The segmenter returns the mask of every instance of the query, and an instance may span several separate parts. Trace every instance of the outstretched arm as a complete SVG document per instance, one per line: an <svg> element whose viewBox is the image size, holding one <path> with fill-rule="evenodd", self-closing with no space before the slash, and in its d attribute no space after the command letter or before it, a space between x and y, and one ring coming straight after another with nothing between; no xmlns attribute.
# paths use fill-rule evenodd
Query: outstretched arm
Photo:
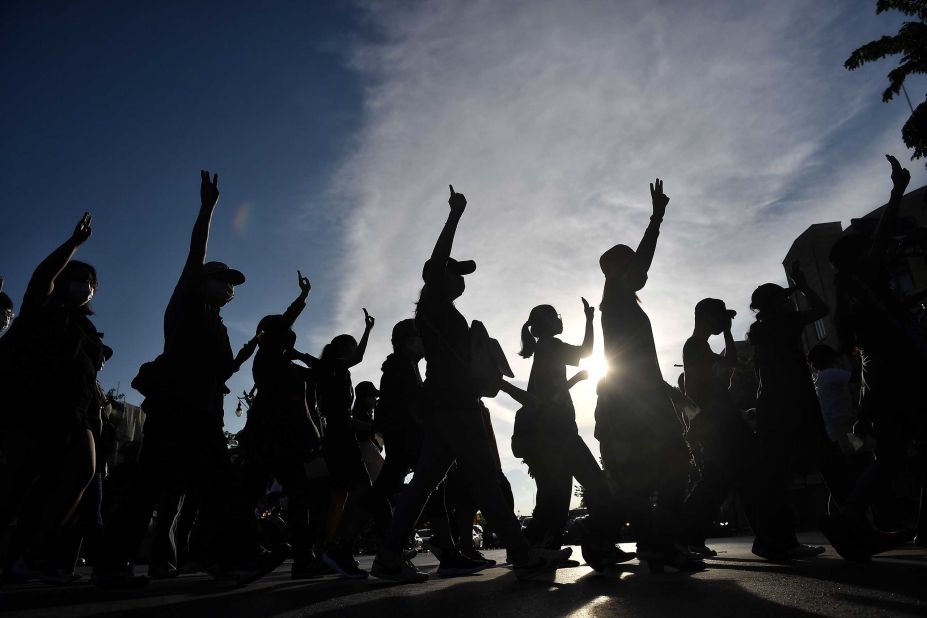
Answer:
<svg viewBox="0 0 927 618"><path fill-rule="evenodd" d="M211 219L219 198L218 175L214 174L211 181L207 170L201 170L201 203L199 212L193 227L189 252L184 268L185 275L191 269L197 275L205 260L209 235L211 224Z"/></svg>
<svg viewBox="0 0 927 618"><path fill-rule="evenodd" d="M309 280L298 271L298 282L300 289L300 295L291 304L283 314L285 326L285 328L291 328L305 307L306 303L311 287Z"/></svg>
<svg viewBox="0 0 927 618"><path fill-rule="evenodd" d="M665 214L666 208L670 199L663 191L663 181L658 178L650 186L653 212L648 225L635 253L633 268L637 276L642 277L646 275L652 263L659 234L659 228Z"/></svg>
<svg viewBox="0 0 927 618"><path fill-rule="evenodd" d="M362 362L368 342L369 334L375 323L375 318L369 315L365 307L363 309L365 320L365 330L357 346L354 356L349 360L348 365L349 368L357 365Z"/></svg>
<svg viewBox="0 0 927 618"><path fill-rule="evenodd" d="M873 238L873 242L869 254L872 259L881 260L889 240L893 234L901 202L911 177L909 171L901 166L895 157L886 155L892 169L891 176L893 183L890 199L880 219Z"/></svg>
<svg viewBox="0 0 927 618"><path fill-rule="evenodd" d="M799 262L795 261L792 265L791 272L791 278L800 292L804 295L810 306L810 309L799 312L802 323L809 324L828 315L829 309L825 302L820 297L808 284Z"/></svg>
<svg viewBox="0 0 927 618"><path fill-rule="evenodd" d="M52 293L55 281L77 250L91 235L91 217L89 213L85 213L75 228L71 236L39 264L29 281L20 310L20 314L25 314L31 311L32 307L40 304Z"/></svg>
<svg viewBox="0 0 927 618"><path fill-rule="evenodd" d="M449 184L450 196L448 201L450 208L448 218L437 240L430 258L431 266L426 284L443 276L444 267L451 253L453 242L458 224L467 204L465 196L454 191L453 186Z"/></svg>
<svg viewBox="0 0 927 618"><path fill-rule="evenodd" d="M241 367L254 353L264 333L263 331L259 331L253 338L243 345L233 360L231 366L228 367L225 378L227 380L238 371Z"/></svg>
<svg viewBox="0 0 927 618"><path fill-rule="evenodd" d="M586 320L585 325L584 339L580 347L580 358L588 357L592 353L594 344L594 317L595 309L588 302L585 298L580 298L583 304L585 317Z"/></svg>

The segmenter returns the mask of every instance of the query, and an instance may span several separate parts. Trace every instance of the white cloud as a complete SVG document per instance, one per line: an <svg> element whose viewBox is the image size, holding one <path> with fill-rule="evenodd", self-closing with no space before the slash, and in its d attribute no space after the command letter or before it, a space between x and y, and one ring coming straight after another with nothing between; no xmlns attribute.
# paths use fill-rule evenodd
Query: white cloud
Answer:
<svg viewBox="0 0 927 618"><path fill-rule="evenodd" d="M847 219L876 206L886 193L887 167L879 158L888 147L901 154L899 107L876 107L885 70L847 74L840 65L850 49L887 27L867 22L858 32L844 33L846 7L790 1L763 4L658 2L484 1L369 5L366 16L377 37L357 42L351 60L365 82L365 123L332 188L335 199L347 205L349 258L341 264L340 320L329 331L357 329L355 310L364 305L379 319L365 362L354 379L378 379L379 362L388 353L390 325L411 315L420 285L420 271L446 216L447 183L466 194L470 203L458 231L453 255L476 259L479 266L458 306L469 319L482 319L507 350L519 378L526 380L530 365L516 358L519 328L533 305L551 302L565 315L565 340L580 341L582 334L581 296L598 303L602 282L597 257L614 243L637 244L649 217L648 181L662 176L671 201L647 289L641 295L653 324L664 375L674 381L682 344L691 330L691 309L702 296L721 297L740 312L734 331L744 332L749 324L748 299L755 284L783 278L780 263L793 238L809 224L822 220ZM508 449L513 405L502 396L491 404L506 470L518 468ZM583 435L598 450L592 437L593 386L581 385L574 394ZM529 511L534 494L526 483L518 482L516 502L521 511ZM868 126L869 143L833 144Z"/></svg>

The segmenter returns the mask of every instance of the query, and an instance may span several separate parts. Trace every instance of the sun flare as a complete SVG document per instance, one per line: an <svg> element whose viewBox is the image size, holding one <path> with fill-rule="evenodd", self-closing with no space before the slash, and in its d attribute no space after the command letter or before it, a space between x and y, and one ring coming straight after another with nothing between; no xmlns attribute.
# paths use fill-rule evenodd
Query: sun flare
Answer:
<svg viewBox="0 0 927 618"><path fill-rule="evenodd" d="M594 384L604 377L608 371L608 366L604 356L594 355L583 359L579 362L579 368L588 372L589 375L588 380Z"/></svg>

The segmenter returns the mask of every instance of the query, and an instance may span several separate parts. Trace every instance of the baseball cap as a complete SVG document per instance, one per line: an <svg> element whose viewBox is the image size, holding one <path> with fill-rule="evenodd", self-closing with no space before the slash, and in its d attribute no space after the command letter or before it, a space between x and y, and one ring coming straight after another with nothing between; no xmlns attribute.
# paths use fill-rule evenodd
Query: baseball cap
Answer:
<svg viewBox="0 0 927 618"><path fill-rule="evenodd" d="M226 263L215 261L204 263L201 270L202 277L215 277L225 280L234 285L242 285L245 281L245 276L240 271L230 268Z"/></svg>

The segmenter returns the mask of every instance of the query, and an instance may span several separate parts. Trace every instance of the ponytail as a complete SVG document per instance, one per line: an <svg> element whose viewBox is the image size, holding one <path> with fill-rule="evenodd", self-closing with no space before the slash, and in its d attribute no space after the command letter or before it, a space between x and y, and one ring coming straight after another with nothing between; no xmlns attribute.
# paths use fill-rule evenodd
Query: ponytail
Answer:
<svg viewBox="0 0 927 618"><path fill-rule="evenodd" d="M522 327L521 332L522 349L519 353L520 356L527 359L531 357L534 353L536 345L536 340L530 331L529 324L530 326L530 318L528 322L527 320Z"/></svg>

